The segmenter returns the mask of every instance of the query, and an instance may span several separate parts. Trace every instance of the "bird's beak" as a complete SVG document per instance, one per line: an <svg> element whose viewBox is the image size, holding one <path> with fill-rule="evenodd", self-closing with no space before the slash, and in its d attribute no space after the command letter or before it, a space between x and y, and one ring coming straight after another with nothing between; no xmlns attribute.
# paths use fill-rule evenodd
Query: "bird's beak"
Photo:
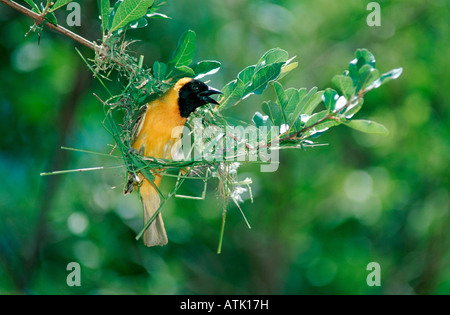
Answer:
<svg viewBox="0 0 450 315"><path fill-rule="evenodd" d="M211 87L209 87L207 91L200 92L199 94L198 94L201 99L208 103L212 103L217 105L219 104L217 101L210 97L211 95L218 94L224 94L219 90L215 89Z"/></svg>

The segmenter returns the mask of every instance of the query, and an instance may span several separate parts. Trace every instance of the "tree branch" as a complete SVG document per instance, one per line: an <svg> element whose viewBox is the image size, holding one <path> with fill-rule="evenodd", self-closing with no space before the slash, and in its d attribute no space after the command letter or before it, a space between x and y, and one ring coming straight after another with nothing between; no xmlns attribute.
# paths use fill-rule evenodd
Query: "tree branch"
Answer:
<svg viewBox="0 0 450 315"><path fill-rule="evenodd" d="M59 25L55 25L49 22L45 25L54 30L70 38L91 49L95 51L100 50L100 46L95 43L88 40ZM40 15L13 1L7 0L0 0L0 2L4 3L10 7L33 19L37 25L42 24L46 19Z"/></svg>

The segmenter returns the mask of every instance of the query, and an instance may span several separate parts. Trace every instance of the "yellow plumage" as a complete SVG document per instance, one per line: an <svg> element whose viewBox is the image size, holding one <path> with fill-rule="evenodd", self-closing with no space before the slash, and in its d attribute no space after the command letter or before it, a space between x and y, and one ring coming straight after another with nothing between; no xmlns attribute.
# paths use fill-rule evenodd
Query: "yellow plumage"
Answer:
<svg viewBox="0 0 450 315"><path fill-rule="evenodd" d="M160 97L144 106L139 111L132 133L132 147L138 151L141 155L155 158L172 159L172 154L181 148L174 148L180 138L180 127L184 126L189 115L199 107L208 103L219 104L209 96L216 94L221 94L221 92L208 86L203 82L190 78L182 78L176 84ZM133 191L134 182L138 185L144 208L144 219L146 224L153 216L160 206L159 192L155 186L159 187L161 180L161 175L153 173L154 177L153 184L140 173L137 181L131 174L124 190L125 195ZM168 241L167 236L161 214L160 212L144 233L144 242L146 246L165 245Z"/></svg>
<svg viewBox="0 0 450 315"><path fill-rule="evenodd" d="M178 81L175 85L159 98L147 104L147 109L138 127L137 135L132 145L141 155L158 158L172 159L172 147L179 138L172 138L172 132L175 127L183 126L186 122L186 118L181 117L178 103L179 95L179 90L188 82L193 79L185 78ZM159 209L160 200L158 192L152 184L140 173L140 186L139 190L144 206L144 222L146 223L154 214ZM167 236L161 214L160 213L144 234L144 242L146 246L165 245L168 241ZM159 187L161 180L161 175L154 174L155 176L154 184Z"/></svg>

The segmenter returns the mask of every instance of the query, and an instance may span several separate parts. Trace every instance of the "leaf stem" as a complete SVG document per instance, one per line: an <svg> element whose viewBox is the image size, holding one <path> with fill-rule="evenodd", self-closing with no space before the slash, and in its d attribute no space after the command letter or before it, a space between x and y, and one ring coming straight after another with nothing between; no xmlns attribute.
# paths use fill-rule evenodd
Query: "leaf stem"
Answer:
<svg viewBox="0 0 450 315"><path fill-rule="evenodd" d="M225 204L224 204L223 208L222 217L222 222L220 235L218 247L217 252L217 254L221 254L223 240L224 232L225 227L226 219L227 208Z"/></svg>
<svg viewBox="0 0 450 315"><path fill-rule="evenodd" d="M54 171L48 172L44 172L40 173L40 176L43 176L56 175L69 173L80 172L90 171L99 170L109 169L120 168L124 167L124 165L118 165L116 166L104 167L104 166L88 168L73 169L69 170Z"/></svg>
<svg viewBox="0 0 450 315"><path fill-rule="evenodd" d="M296 132L292 134L288 135L283 138L280 139L280 142L282 142L294 139L298 137L301 134L311 129L327 120L332 119L334 119L334 116L327 114L325 117L313 124L309 126L307 126Z"/></svg>

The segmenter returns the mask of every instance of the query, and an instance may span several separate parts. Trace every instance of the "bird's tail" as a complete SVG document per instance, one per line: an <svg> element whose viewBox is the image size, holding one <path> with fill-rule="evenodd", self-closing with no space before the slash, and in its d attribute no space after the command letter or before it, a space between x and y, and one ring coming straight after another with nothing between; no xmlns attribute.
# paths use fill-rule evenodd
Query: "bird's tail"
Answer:
<svg viewBox="0 0 450 315"><path fill-rule="evenodd" d="M148 181L145 181L142 186L140 190L144 208L144 224L146 224L153 216L158 209L160 205L160 200L158 192ZM167 244L168 240L162 217L160 212L151 224L144 233L144 244L147 246L162 246Z"/></svg>

